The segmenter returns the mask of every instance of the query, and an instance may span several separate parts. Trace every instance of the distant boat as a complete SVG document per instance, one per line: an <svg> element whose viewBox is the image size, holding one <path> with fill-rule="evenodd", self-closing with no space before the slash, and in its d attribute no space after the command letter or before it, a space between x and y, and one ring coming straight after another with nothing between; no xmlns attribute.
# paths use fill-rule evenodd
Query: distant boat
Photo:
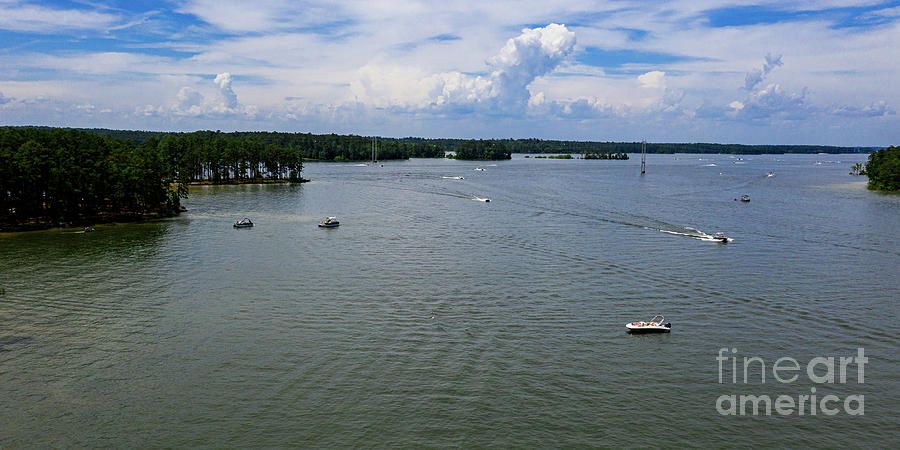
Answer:
<svg viewBox="0 0 900 450"><path fill-rule="evenodd" d="M91 227L85 227L83 231L85 233L91 232L95 231L95 228Z"/></svg>
<svg viewBox="0 0 900 450"><path fill-rule="evenodd" d="M776 174L772 171L770 171L767 175L767 177L774 177L775 175Z"/></svg>
<svg viewBox="0 0 900 450"><path fill-rule="evenodd" d="M671 331L671 323L663 323L665 319L662 315L656 315L649 321L632 322L625 325L629 333L666 333Z"/></svg>
<svg viewBox="0 0 900 450"><path fill-rule="evenodd" d="M750 202L750 198L749 195L744 194L746 195L741 195L740 200L740 201L745 202Z"/></svg>
<svg viewBox="0 0 900 450"><path fill-rule="evenodd" d="M483 168L478 167L473 170L477 171L485 171L485 169Z"/></svg>
<svg viewBox="0 0 900 450"><path fill-rule="evenodd" d="M336 218L337 217L327 217L325 220L321 221L318 225L319 227L328 228L332 228L337 227L341 224L340 223Z"/></svg>
<svg viewBox="0 0 900 450"><path fill-rule="evenodd" d="M491 202L491 199L489 198L482 198L473 195L473 199L478 201L487 202Z"/></svg>
<svg viewBox="0 0 900 450"><path fill-rule="evenodd" d="M713 238L715 240L722 243L728 243L729 239L724 233L720 232L716 232Z"/></svg>
<svg viewBox="0 0 900 450"><path fill-rule="evenodd" d="M464 177L462 176L442 176L443 179L463 180L464 180Z"/></svg>
<svg viewBox="0 0 900 450"><path fill-rule="evenodd" d="M243 218L245 219L239 220L234 222L233 226L236 228L245 228L252 227L254 226L253 222L249 219L247 218Z"/></svg>

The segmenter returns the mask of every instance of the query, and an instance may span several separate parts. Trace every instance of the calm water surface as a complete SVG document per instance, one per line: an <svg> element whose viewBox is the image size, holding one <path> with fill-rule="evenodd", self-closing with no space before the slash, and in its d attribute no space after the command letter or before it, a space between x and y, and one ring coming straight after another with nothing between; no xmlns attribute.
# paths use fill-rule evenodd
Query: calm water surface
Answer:
<svg viewBox="0 0 900 450"><path fill-rule="evenodd" d="M865 155L649 155L647 175L638 176L639 161L535 160L516 155L512 161L482 163L446 160L416 160L369 165L309 163L303 175L315 181L298 186L229 186L192 189L184 216L162 222L100 226L90 234L62 230L0 235L0 423L0 447L123 446L503 447L610 446L883 446L900 436L900 306L900 196L870 192L847 171ZM813 386L820 397L864 395L864 415L834 414L721 416L715 406L720 395L809 395ZM860 347L869 359L862 384L851 364L846 383L815 384L805 374L806 363L816 356L854 356ZM737 358L757 356L770 365L764 383L752 369L746 385L738 359L738 384L732 384L730 360L723 364L724 383L719 384L717 354L722 347L737 349ZM670 335L631 336L623 324L660 313L674 324ZM795 383L772 380L771 363L790 356L803 366ZM339 216L340 229L319 229L315 224L327 215ZM703 238L719 230L734 239L725 246ZM247 216L256 222L253 229L233 229L230 223ZM742 193L752 196L750 204L735 201Z"/></svg>

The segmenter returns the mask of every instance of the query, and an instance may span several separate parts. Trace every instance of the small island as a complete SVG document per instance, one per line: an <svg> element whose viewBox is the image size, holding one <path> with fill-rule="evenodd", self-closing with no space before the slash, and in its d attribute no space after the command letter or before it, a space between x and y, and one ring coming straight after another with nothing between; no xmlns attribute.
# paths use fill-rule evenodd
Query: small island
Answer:
<svg viewBox="0 0 900 450"><path fill-rule="evenodd" d="M874 151L870 154L867 162L865 166L865 174L869 177L868 185L868 189L892 192L896 192L900 191L900 147L892 146L887 148Z"/></svg>
<svg viewBox="0 0 900 450"><path fill-rule="evenodd" d="M584 153L583 159L613 160L629 160L627 153L621 152L612 153L612 152L601 153L595 152Z"/></svg>
<svg viewBox="0 0 900 450"><path fill-rule="evenodd" d="M503 142L496 140L468 140L460 144L456 151L455 159L464 160L506 160L511 159L511 153L504 144Z"/></svg>

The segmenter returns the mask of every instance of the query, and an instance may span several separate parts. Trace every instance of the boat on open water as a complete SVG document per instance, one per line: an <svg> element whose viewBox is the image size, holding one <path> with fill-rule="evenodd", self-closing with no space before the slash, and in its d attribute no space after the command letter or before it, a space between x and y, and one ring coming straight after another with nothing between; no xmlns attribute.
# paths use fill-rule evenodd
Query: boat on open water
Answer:
<svg viewBox="0 0 900 450"><path fill-rule="evenodd" d="M660 315L657 315L648 321L631 322L626 324L626 328L629 333L666 333L671 331L671 323L664 323L664 316Z"/></svg>
<svg viewBox="0 0 900 450"><path fill-rule="evenodd" d="M233 227L238 228L244 228L253 227L254 223L249 219L245 218L234 222Z"/></svg>
<svg viewBox="0 0 900 450"><path fill-rule="evenodd" d="M339 226L340 224L336 217L330 216L318 224L319 227L328 228L334 228Z"/></svg>

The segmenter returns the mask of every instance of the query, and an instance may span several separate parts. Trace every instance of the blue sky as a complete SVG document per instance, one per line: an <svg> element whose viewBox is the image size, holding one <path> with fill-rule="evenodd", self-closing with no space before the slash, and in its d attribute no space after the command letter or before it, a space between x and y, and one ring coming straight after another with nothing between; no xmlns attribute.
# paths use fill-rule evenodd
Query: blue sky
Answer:
<svg viewBox="0 0 900 450"><path fill-rule="evenodd" d="M226 0L112 1L102 0L36 1L0 0L0 125L35 125L188 131L200 129L289 131L394 136L455 137L533 137L555 139L882 146L900 143L900 83L896 82L900 61L900 1L715 0L658 2L650 1L355 1Z"/></svg>

